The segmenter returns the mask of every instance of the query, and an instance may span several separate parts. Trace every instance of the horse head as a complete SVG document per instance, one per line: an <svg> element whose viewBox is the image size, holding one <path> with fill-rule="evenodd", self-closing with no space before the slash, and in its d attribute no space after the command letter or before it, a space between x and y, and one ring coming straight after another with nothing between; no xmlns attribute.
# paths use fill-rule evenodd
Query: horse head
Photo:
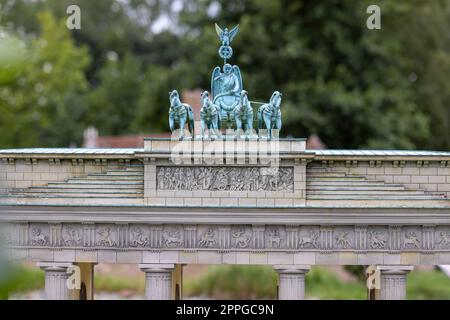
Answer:
<svg viewBox="0 0 450 320"><path fill-rule="evenodd" d="M240 99L239 108L242 109L246 109L249 104L248 93L246 90L242 90L240 93Z"/></svg>
<svg viewBox="0 0 450 320"><path fill-rule="evenodd" d="M209 104L210 99L209 98L209 93L208 91L204 91L204 93L203 91L201 95L202 105L203 107L207 108Z"/></svg>
<svg viewBox="0 0 450 320"><path fill-rule="evenodd" d="M171 107L178 107L182 105L179 95L177 90L173 90L169 92L169 99Z"/></svg>
<svg viewBox="0 0 450 320"><path fill-rule="evenodd" d="M282 93L278 92L280 91L274 91L270 99L270 107L273 111L281 109L280 108L282 97Z"/></svg>

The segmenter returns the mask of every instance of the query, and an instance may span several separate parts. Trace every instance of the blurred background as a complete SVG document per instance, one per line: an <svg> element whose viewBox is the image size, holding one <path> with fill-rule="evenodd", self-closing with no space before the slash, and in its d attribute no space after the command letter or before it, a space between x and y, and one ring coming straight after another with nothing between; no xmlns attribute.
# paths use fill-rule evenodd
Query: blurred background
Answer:
<svg viewBox="0 0 450 320"><path fill-rule="evenodd" d="M267 101L274 89L283 92L283 136L310 137L310 148L353 148L450 150L450 2L446 0L335 0L317 1L295 0L46 0L0 0L0 148L39 147L138 147L146 135L167 136L168 91L176 88L183 92L183 100L195 105L201 90L209 90L211 69L223 63L217 53L219 41L214 29L214 21L223 27L239 24L241 30L232 44L234 55L229 62L240 66L245 88L253 101ZM193 297L251 298L274 297L276 275L268 268L231 266L209 267L186 268L186 294ZM365 291L361 268L314 268L308 277L310 298L365 298ZM97 267L97 290L121 297L140 297L143 290L143 275L131 266L101 266ZM450 281L443 272L424 267L408 276L408 298L450 298ZM20 276L9 278L16 298L40 296L44 275L34 267L25 265L15 269ZM381 7L381 30L368 30L366 8L373 3ZM81 10L81 30L67 30L67 6L77 4Z"/></svg>

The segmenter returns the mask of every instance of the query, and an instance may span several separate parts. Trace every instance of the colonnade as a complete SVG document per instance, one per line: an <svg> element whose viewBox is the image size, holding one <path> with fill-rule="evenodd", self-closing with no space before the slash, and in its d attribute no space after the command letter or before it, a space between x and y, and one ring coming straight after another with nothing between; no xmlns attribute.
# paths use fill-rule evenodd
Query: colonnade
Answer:
<svg viewBox="0 0 450 320"><path fill-rule="evenodd" d="M94 264L90 263L82 264L76 264L65 262L39 262L38 266L45 271L45 298L51 300L94 299L93 288ZM145 297L149 300L166 300L182 298L182 264L139 264L140 270L145 273ZM375 299L384 300L402 300L406 298L406 276L414 267L406 265L385 265L377 266L379 287L374 295ZM301 300L305 298L305 281L306 275L310 269L310 265L274 265L274 269L278 274L278 300ZM73 273L68 268L78 265L79 279L81 280L78 287L74 289L70 284L76 283L76 279L72 280Z"/></svg>

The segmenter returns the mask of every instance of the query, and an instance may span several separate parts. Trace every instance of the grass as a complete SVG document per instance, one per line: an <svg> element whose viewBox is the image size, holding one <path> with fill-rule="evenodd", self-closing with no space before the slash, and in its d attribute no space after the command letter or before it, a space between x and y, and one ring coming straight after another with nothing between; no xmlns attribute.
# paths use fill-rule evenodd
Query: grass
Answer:
<svg viewBox="0 0 450 320"><path fill-rule="evenodd" d="M434 300L439 299L446 300L450 300L450 278L443 273L438 271L428 272L416 272L412 271L407 277L407 298L415 300Z"/></svg>
<svg viewBox="0 0 450 320"><path fill-rule="evenodd" d="M130 291L134 292L138 294L143 294L145 289L145 285L144 276L140 277L121 277L114 275L106 275L104 274L102 275L95 276L94 283L95 291L117 292L122 291Z"/></svg>
<svg viewBox="0 0 450 320"><path fill-rule="evenodd" d="M217 266L209 269L204 276L194 281L185 281L184 296L203 296L215 299L227 299L231 298L240 299L267 298L272 299L276 297L277 274L270 267L260 266L234 266ZM310 299L334 299L338 300L359 299L366 299L366 287L363 281L352 283L342 281L332 272L320 267L313 267L306 277L306 297ZM441 272L437 271L428 272L414 271L407 276L407 298L414 300L450 299L450 278Z"/></svg>
<svg viewBox="0 0 450 320"><path fill-rule="evenodd" d="M195 279L184 279L184 297L206 297L216 299L276 299L277 274L270 266L253 266L223 265L210 267L203 276ZM333 273L321 267L313 267L307 275L306 282L306 292L307 298L314 299L366 299L366 292L364 282L348 283L342 281ZM407 299L450 299L450 278L438 271L428 272L414 271L408 275L407 284ZM40 269L20 266L13 269L6 282L0 288L0 298L6 298L6 292L21 293L44 288L44 273ZM95 278L95 291L117 292L126 290L140 294L144 293L144 277L123 277L99 274Z"/></svg>
<svg viewBox="0 0 450 320"><path fill-rule="evenodd" d="M253 299L274 298L276 294L277 275L272 268L257 266L250 266L229 265L225 266L214 266L208 269L204 276L194 280L185 279L184 284L184 296L204 296L216 299Z"/></svg>
<svg viewBox="0 0 450 320"><path fill-rule="evenodd" d="M306 284L305 293L307 298L314 299L334 299L338 300L359 299L366 299L367 294L365 284L364 282L353 282L351 283L340 280L334 273L319 267L312 267L310 273L309 271L306 277Z"/></svg>
<svg viewBox="0 0 450 320"><path fill-rule="evenodd" d="M45 275L43 271L39 269L26 267L22 266L16 266L11 269L6 280L1 283L0 288L0 299L7 299L10 293L21 293L36 290L44 287Z"/></svg>

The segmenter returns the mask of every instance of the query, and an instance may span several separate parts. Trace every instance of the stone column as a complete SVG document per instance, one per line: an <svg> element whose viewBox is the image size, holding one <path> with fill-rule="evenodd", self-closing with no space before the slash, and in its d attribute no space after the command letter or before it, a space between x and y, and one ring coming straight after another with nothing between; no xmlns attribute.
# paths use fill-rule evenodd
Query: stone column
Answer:
<svg viewBox="0 0 450 320"><path fill-rule="evenodd" d="M279 274L278 299L281 300L303 300L305 296L305 277L306 273L310 270L310 266L302 265L275 265L274 268Z"/></svg>
<svg viewBox="0 0 450 320"><path fill-rule="evenodd" d="M151 300L170 300L172 297L172 290L173 286L172 279L172 273L175 268L175 264L140 264L139 267L145 274L146 287L145 292L146 299Z"/></svg>
<svg viewBox="0 0 450 320"><path fill-rule="evenodd" d="M73 291L68 288L67 281L70 275L67 272L68 268L72 266L72 263L50 262L39 262L38 267L45 271L45 299L50 300L70 300L74 299Z"/></svg>
<svg viewBox="0 0 450 320"><path fill-rule="evenodd" d="M380 287L379 294L376 294L376 297L380 300L406 300L406 276L412 269L413 271L413 266L391 266L387 265L385 266L377 266L377 268L380 272Z"/></svg>

